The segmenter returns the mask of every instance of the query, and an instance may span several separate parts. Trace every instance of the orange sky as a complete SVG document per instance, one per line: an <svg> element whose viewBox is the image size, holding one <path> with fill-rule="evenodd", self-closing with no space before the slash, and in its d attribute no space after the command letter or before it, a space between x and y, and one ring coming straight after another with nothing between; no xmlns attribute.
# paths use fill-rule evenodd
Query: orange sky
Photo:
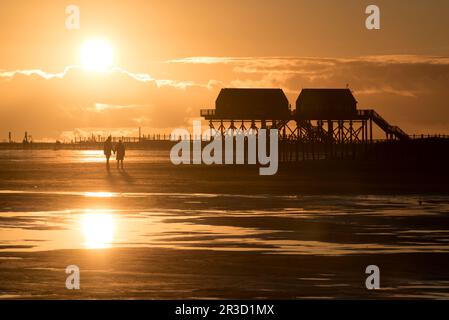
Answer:
<svg viewBox="0 0 449 320"><path fill-rule="evenodd" d="M114 131L121 129L126 133L140 125L153 132L162 132L178 126L189 126L189 120L198 116L200 108L212 107L220 87L282 87L293 105L301 87L345 87L348 82L355 94L361 108L373 107L392 123L399 125L410 133L449 133L448 89L449 77L449 1L398 0L394 1L252 1L132 1L62 1L2 0L0 6L0 140L5 139L8 131L13 131L17 141L26 129L37 139L60 137L63 132ZM103 74L93 74L72 66L78 65L80 48L86 40L94 37L105 38L113 46L115 71ZM365 27L365 7L373 2L381 8L381 31L368 31ZM69 4L78 5L81 11L81 29L69 31L65 27L65 7ZM212 57L207 59L191 57Z"/></svg>

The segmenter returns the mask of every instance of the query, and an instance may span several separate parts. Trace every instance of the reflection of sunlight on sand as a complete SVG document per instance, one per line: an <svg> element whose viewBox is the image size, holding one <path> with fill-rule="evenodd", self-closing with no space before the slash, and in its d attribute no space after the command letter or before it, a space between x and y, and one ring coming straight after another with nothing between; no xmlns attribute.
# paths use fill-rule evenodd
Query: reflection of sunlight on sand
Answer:
<svg viewBox="0 0 449 320"><path fill-rule="evenodd" d="M114 219L112 214L106 212L89 210L81 216L81 227L85 240L84 245L88 248L93 249L102 248L106 248L110 247L113 240L114 234Z"/></svg>
<svg viewBox="0 0 449 320"><path fill-rule="evenodd" d="M102 150L83 150L81 151L80 152L80 162L84 163L99 162L104 162L105 160L105 158Z"/></svg>
<svg viewBox="0 0 449 320"><path fill-rule="evenodd" d="M110 198L116 196L116 194L115 193L107 192L86 192L85 191L84 196L88 197L105 198Z"/></svg>
<svg viewBox="0 0 449 320"><path fill-rule="evenodd" d="M37 251L62 249L123 248L161 247L179 250L246 251L286 254L311 254L317 256L335 255L340 256L353 254L444 253L449 252L449 230L439 223L431 227L426 223L447 213L449 206L447 197L427 197L423 206L417 205L414 197L374 197L363 203L358 198L332 197L295 197L287 201L285 197L269 197L262 205L263 196L232 195L184 193L156 193L134 192L129 193L81 191L0 190L0 195L20 200L24 199L35 208L31 211L19 210L11 207L0 214L0 252L11 251ZM232 210L223 205L233 199L240 200L243 196L248 208ZM86 202L91 209L78 208L78 200L72 196L90 198ZM54 200L45 202L37 201L43 194ZM347 243L346 234L352 234L357 241ZM326 236L330 225L336 227L332 236ZM391 220L384 217L395 217L398 225L392 225ZM415 221L424 222L416 229ZM276 203L281 203L283 209L278 208ZM74 203L75 207L63 208Z"/></svg>

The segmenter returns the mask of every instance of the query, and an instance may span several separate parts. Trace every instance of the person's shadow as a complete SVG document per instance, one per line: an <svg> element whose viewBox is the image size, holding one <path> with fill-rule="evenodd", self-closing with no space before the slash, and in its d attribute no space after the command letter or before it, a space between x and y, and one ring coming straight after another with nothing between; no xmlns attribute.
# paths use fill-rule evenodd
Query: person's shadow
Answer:
<svg viewBox="0 0 449 320"><path fill-rule="evenodd" d="M130 176L124 168L120 168L122 169L118 169L118 171L122 177L124 181L125 181L129 184L133 184L134 183L134 179Z"/></svg>
<svg viewBox="0 0 449 320"><path fill-rule="evenodd" d="M124 168L119 167L115 169L111 169L111 166L108 164L106 164L107 179L111 184L115 184L119 181L117 180L122 180L126 182L128 184L133 184L134 180L128 173ZM112 172L114 171L118 172L122 179L118 179L116 175Z"/></svg>
<svg viewBox="0 0 449 320"><path fill-rule="evenodd" d="M116 177L112 174L110 165L108 164L106 164L106 174L107 172L106 178L109 182L111 184L116 184L117 181Z"/></svg>

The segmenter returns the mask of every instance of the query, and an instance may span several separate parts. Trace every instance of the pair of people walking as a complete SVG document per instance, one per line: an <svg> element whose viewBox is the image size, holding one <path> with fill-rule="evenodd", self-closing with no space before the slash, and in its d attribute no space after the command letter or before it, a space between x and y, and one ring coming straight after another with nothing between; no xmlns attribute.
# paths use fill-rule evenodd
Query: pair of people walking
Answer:
<svg viewBox="0 0 449 320"><path fill-rule="evenodd" d="M125 155L125 146L121 139L114 147L112 143L112 138L110 135L104 143L104 154L106 158L106 165L109 170L109 160L112 154L112 151L115 155L116 153L117 169L121 168L122 170L123 168L123 163Z"/></svg>

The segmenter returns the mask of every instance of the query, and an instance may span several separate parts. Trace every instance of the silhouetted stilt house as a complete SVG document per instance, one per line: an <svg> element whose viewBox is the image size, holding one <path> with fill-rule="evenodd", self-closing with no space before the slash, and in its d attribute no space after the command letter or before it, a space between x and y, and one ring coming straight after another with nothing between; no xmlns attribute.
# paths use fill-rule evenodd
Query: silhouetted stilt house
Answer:
<svg viewBox="0 0 449 320"><path fill-rule="evenodd" d="M257 130L261 128L263 129L267 128L267 123L272 124L279 120L288 121L291 117L289 102L282 89L251 89L223 88L220 92L216 100L215 109L211 109L201 110L201 115L210 121L210 127L215 128L214 123L217 127L217 130L223 133L227 129L240 129L245 130L249 128Z"/></svg>
<svg viewBox="0 0 449 320"><path fill-rule="evenodd" d="M390 124L375 111L371 109L363 110L357 109L357 102L350 89L302 89L296 101L296 109L292 111L287 98L281 89L269 89L223 88L216 99L215 109L201 109L201 116L208 120L211 129L216 129L223 135L227 129L242 130L252 129L256 131L261 128L278 129L280 140L286 142L295 142L295 148L302 147L302 151L295 150L296 156L301 152L304 158L306 154L311 153L314 159L316 153L324 153L326 158L333 157L337 154L344 154L346 149L338 146L352 144L368 144L373 142L373 124L377 125L386 135L387 140L408 140L409 136L398 127ZM315 149L324 151L315 153ZM352 149L351 154L355 154L355 149Z"/></svg>

